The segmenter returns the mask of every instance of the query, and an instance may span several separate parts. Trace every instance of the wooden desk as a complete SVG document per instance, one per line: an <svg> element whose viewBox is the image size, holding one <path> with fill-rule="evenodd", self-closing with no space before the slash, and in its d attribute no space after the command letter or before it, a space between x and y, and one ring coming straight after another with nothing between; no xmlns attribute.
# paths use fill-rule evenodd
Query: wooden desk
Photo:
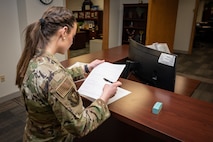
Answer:
<svg viewBox="0 0 213 142"><path fill-rule="evenodd" d="M122 45L124 46L120 46L113 48L111 48L106 50L95 52L88 54L86 54L69 59L61 62L65 67L71 66L73 64L77 62L90 62L96 59L105 59L106 61L114 63L117 62L121 61L128 56L129 49L128 45Z"/></svg>
<svg viewBox="0 0 213 142"><path fill-rule="evenodd" d="M205 102L181 95L165 90L157 88L136 82L120 78L119 80L123 83L121 87L131 91L131 94L122 98L108 106L111 112L113 117L126 124L151 135L159 138L164 141L189 141L187 142L196 141L209 141L213 140L213 104ZM107 50L84 55L67 60L61 63L66 67L67 67L78 61L83 62L89 62L97 58L101 59L105 59L110 62L119 62L128 56L128 46L121 46L113 49ZM177 87L175 90L181 94L184 93L189 94L194 91L194 87L197 86L197 82L191 84L192 80L178 75L177 80ZM163 107L159 115L155 115L150 112L155 102L158 101L163 102Z"/></svg>
<svg viewBox="0 0 213 142"><path fill-rule="evenodd" d="M62 65L66 67L70 66L76 62L90 62L96 59L104 59L109 62L113 63L120 62L125 62L125 61L128 56L129 50L129 46L127 45L124 45L113 48L110 48L110 49L87 54L69 59L62 62ZM175 88L175 93L184 95L189 96L191 96L195 89L199 86L200 82L200 81L192 79L177 75L176 77Z"/></svg>
<svg viewBox="0 0 213 142"><path fill-rule="evenodd" d="M168 139L173 138L177 140L190 142L195 141L211 141L213 138L213 104L205 102L173 93L169 91L164 90L149 86L139 83L133 81L127 80L121 78L120 80L123 84L121 87L126 89L132 92L131 94L109 105L110 110L113 116L129 125L167 141ZM158 101L163 102L163 107L159 115L155 115L151 113L152 106Z"/></svg>

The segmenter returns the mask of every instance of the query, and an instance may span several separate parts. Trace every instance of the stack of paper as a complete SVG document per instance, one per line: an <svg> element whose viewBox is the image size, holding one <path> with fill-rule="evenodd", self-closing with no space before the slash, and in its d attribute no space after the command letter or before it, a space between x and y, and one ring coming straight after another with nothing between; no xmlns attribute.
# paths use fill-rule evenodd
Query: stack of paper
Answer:
<svg viewBox="0 0 213 142"><path fill-rule="evenodd" d="M151 45L146 45L146 47L148 47L152 49L156 50L167 53L171 53L167 44L165 43L154 43Z"/></svg>

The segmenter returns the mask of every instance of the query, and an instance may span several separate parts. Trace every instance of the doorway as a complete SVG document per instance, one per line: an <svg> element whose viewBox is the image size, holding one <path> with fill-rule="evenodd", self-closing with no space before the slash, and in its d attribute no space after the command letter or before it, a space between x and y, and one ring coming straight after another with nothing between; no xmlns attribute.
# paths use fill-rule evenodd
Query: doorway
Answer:
<svg viewBox="0 0 213 142"><path fill-rule="evenodd" d="M194 26L194 34L191 35L194 35L193 42L193 48L196 48L205 46L211 44L213 45L213 10L213 0L196 0L199 2L195 3L198 5L196 7L197 9L195 22L193 28Z"/></svg>

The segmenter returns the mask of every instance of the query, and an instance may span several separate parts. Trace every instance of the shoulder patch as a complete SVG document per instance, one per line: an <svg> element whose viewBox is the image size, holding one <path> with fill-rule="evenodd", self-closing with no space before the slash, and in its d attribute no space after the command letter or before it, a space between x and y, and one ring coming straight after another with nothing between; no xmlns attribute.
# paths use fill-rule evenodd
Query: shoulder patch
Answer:
<svg viewBox="0 0 213 142"><path fill-rule="evenodd" d="M63 98L71 91L72 85L71 80L67 77L65 77L65 78L60 85L56 88L56 92Z"/></svg>

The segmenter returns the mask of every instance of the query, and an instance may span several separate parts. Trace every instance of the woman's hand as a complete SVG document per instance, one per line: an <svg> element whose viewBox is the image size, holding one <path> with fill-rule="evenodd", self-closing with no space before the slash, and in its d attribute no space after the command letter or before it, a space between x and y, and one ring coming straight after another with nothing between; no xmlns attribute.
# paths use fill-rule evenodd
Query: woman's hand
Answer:
<svg viewBox="0 0 213 142"><path fill-rule="evenodd" d="M97 59L91 62L92 63L87 64L88 70L91 72L93 68L94 68L98 65L104 62L105 62L105 60L101 60Z"/></svg>
<svg viewBox="0 0 213 142"><path fill-rule="evenodd" d="M107 103L109 99L115 95L117 90L117 87L121 86L123 84L119 81L115 82L111 84L105 84L104 89L103 87L103 92L100 98L101 99L105 102Z"/></svg>

